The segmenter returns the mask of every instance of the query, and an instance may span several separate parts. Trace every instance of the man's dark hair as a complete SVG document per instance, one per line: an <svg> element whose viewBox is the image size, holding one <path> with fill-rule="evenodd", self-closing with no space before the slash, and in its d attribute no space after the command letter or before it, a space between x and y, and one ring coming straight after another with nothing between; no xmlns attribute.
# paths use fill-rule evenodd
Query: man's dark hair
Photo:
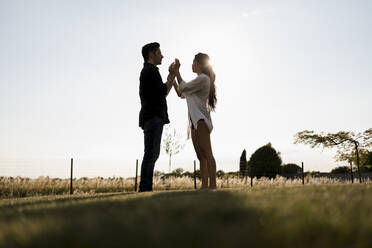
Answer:
<svg viewBox="0 0 372 248"><path fill-rule="evenodd" d="M151 43L147 44L142 47L142 55L144 59L144 60L146 63L149 58L149 54L150 52L154 52L155 54L156 50L160 47L160 44L156 42Z"/></svg>

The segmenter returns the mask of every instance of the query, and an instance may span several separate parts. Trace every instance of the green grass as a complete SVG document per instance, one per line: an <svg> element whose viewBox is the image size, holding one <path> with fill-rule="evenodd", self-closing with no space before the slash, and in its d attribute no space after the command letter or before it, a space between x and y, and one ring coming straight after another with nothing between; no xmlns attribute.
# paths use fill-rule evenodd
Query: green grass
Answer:
<svg viewBox="0 0 372 248"><path fill-rule="evenodd" d="M145 193L129 193L99 194L92 196L58 196L0 200L0 247L169 247L325 247L372 247L372 184L356 185L320 185L285 187L263 187L240 189L227 189L211 191L176 191Z"/></svg>

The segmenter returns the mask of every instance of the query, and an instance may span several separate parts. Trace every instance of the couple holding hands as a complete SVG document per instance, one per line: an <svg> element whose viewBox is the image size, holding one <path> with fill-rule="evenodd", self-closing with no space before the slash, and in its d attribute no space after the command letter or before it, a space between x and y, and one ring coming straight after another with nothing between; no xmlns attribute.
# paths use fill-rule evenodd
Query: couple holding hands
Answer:
<svg viewBox="0 0 372 248"><path fill-rule="evenodd" d="M178 96L186 100L188 108L188 117L189 121L188 138L192 137L192 142L198 159L200 163L200 167L202 182L202 189L216 189L216 164L211 147L210 134L213 128L210 112L215 110L216 103L215 74L209 62L209 57L207 54L199 53L195 55L192 66L192 71L197 74L196 78L188 83L184 81L179 71L180 63L177 58L169 67L169 73L166 84L163 82L157 66L161 64L163 57L161 52L159 43L153 42L142 47L142 55L144 59L144 66L140 75L140 90L141 108L139 116L139 126L143 129L145 150L141 167L141 177L140 181L139 192L152 191L153 178L153 174L155 163L159 156L163 125L170 123L168 118L166 97L173 86Z"/></svg>

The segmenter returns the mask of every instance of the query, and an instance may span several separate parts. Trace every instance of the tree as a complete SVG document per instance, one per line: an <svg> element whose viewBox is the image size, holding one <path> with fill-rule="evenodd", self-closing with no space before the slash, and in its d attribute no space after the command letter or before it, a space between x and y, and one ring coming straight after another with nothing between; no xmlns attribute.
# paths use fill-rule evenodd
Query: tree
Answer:
<svg viewBox="0 0 372 248"><path fill-rule="evenodd" d="M171 160L172 156L178 154L184 147L184 142L182 142L183 138L178 134L177 133L175 128L173 131L174 132L171 132L169 126L167 126L163 135L163 148L165 151L169 156L169 173L171 173Z"/></svg>
<svg viewBox="0 0 372 248"><path fill-rule="evenodd" d="M301 171L302 169L301 167L296 164L290 164L292 163L284 165L281 168L281 173L286 174L295 174Z"/></svg>
<svg viewBox="0 0 372 248"><path fill-rule="evenodd" d="M357 168L358 168L359 178L361 183L360 164L360 158L359 149L366 149L372 146L372 127L362 133L358 133L341 131L337 133L328 133L326 134L322 132L318 134L314 133L314 131L309 131L307 130L299 132L295 135L295 144L301 143L306 144L311 146L311 148L320 147L326 148L337 147L336 159L342 159L346 157L345 153L346 154L352 154L352 152L355 152Z"/></svg>
<svg viewBox="0 0 372 248"><path fill-rule="evenodd" d="M245 176L246 176L247 172L247 163L246 154L246 150L244 149L241 155L240 160L240 165L239 169L240 175Z"/></svg>
<svg viewBox="0 0 372 248"><path fill-rule="evenodd" d="M263 146L258 149L252 154L248 163L248 164L252 170L252 176L256 176L258 178L263 176L266 177L273 178L277 175L280 170L280 168L282 161L280 157L280 153L275 150L272 146L271 143L266 144L268 145Z"/></svg>

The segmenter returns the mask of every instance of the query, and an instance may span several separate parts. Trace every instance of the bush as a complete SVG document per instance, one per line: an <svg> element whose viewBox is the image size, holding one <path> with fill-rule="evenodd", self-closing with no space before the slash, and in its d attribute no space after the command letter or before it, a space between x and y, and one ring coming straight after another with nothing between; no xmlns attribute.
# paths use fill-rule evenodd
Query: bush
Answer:
<svg viewBox="0 0 372 248"><path fill-rule="evenodd" d="M194 177L194 173L192 172L187 171L183 173L182 176L183 177L188 177L193 178Z"/></svg>
<svg viewBox="0 0 372 248"><path fill-rule="evenodd" d="M263 146L255 151L251 156L251 157L248 163L252 170L252 175L258 178L263 177L275 178L278 173L280 172L282 160L281 161L280 155L271 145L269 142L267 145Z"/></svg>
<svg viewBox="0 0 372 248"><path fill-rule="evenodd" d="M281 173L286 174L296 174L301 172L302 170L302 168L296 164L286 164L281 167Z"/></svg>
<svg viewBox="0 0 372 248"><path fill-rule="evenodd" d="M318 171L311 171L306 173L306 177L309 178L320 177L320 172Z"/></svg>
<svg viewBox="0 0 372 248"><path fill-rule="evenodd" d="M182 177L182 175L184 171L182 168L178 168L174 170L173 169L172 174L176 177Z"/></svg>
<svg viewBox="0 0 372 248"><path fill-rule="evenodd" d="M361 172L372 172L372 166L370 165L365 165L360 168Z"/></svg>
<svg viewBox="0 0 372 248"><path fill-rule="evenodd" d="M216 176L219 177L223 177L225 174L226 173L222 170L218 170L216 173Z"/></svg>
<svg viewBox="0 0 372 248"><path fill-rule="evenodd" d="M368 152L366 156L364 165L368 165L372 166L372 151L368 151Z"/></svg>
<svg viewBox="0 0 372 248"><path fill-rule="evenodd" d="M350 168L347 166L340 166L338 167L337 167L331 170L332 175L333 174L337 174L350 173Z"/></svg>
<svg viewBox="0 0 372 248"><path fill-rule="evenodd" d="M201 179L201 173L200 169L199 169L195 171L195 177L199 179L200 181Z"/></svg>

